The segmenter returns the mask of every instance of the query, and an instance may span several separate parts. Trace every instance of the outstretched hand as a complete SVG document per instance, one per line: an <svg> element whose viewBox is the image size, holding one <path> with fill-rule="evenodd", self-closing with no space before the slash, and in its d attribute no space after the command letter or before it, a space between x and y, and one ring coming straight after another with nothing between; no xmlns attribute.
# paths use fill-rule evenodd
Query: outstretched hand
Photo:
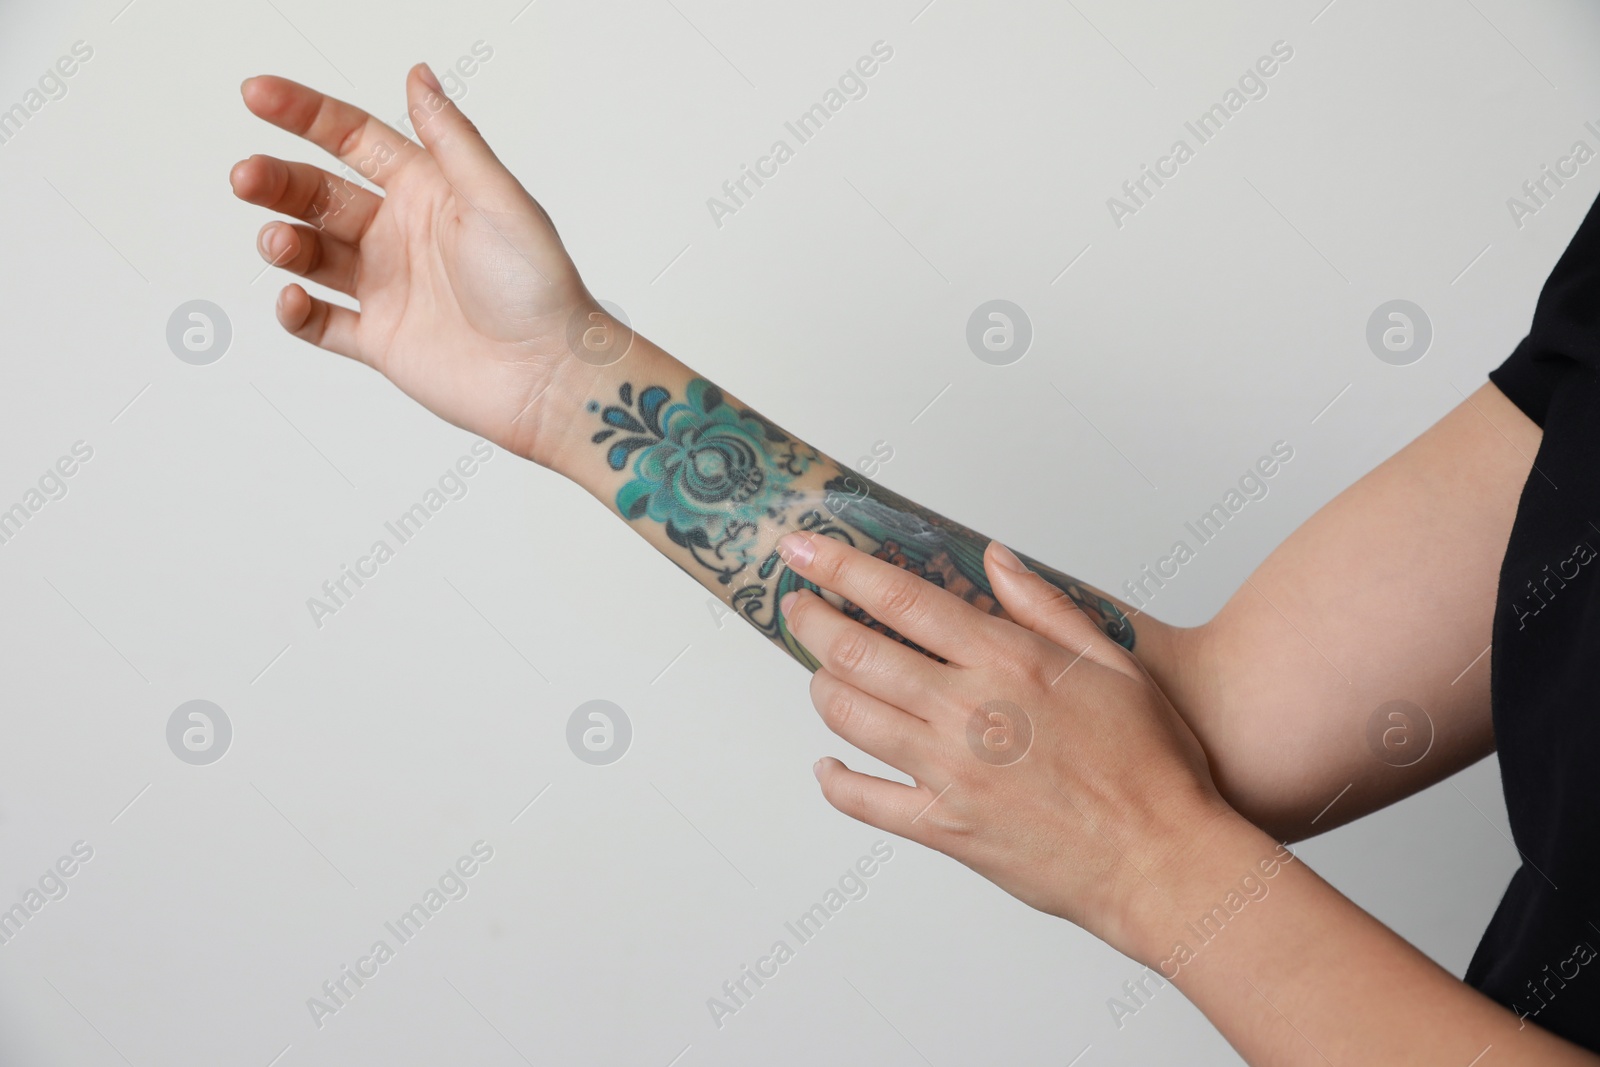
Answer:
<svg viewBox="0 0 1600 1067"><path fill-rule="evenodd" d="M258 154L235 165L229 177L236 197L301 221L266 223L257 246L264 259L311 282L355 299L359 310L336 305L290 283L279 295L276 314L285 329L304 340L373 367L434 413L517 454L545 463L539 435L538 401L571 358L567 334L573 317L598 312L546 213L500 162L469 119L446 97L428 67L418 64L405 80L409 112L420 146L360 109L289 80L268 76L247 79L240 90L250 112L326 150L381 193L312 165Z"/></svg>

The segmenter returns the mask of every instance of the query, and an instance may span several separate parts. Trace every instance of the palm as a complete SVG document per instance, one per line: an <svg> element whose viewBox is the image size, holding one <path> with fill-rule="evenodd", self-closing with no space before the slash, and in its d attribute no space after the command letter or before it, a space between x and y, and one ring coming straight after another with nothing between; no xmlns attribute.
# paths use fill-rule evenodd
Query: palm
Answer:
<svg viewBox="0 0 1600 1067"><path fill-rule="evenodd" d="M536 420L528 413L566 352L566 324L575 311L592 303L546 215L480 141L463 147L454 129L435 157L353 107L282 79L256 79L246 85L246 103L259 115L328 149L386 189L383 197L305 164L257 156L235 168L233 183L240 198L307 220L312 226L269 225L263 232L262 252L278 265L357 299L360 313L316 299L292 285L280 300L279 319L299 337L370 364L437 415L522 454L530 455ZM449 118L465 123L449 104Z"/></svg>
<svg viewBox="0 0 1600 1067"><path fill-rule="evenodd" d="M526 213L493 218L473 206L447 184L431 159L419 160L389 191L368 232L361 237L355 295L362 309L356 340L373 365L414 398L451 421L512 446L518 415L546 383L554 362L561 357L564 321L582 295L581 284L549 226L529 201ZM503 402L485 411L481 397L498 397Z"/></svg>

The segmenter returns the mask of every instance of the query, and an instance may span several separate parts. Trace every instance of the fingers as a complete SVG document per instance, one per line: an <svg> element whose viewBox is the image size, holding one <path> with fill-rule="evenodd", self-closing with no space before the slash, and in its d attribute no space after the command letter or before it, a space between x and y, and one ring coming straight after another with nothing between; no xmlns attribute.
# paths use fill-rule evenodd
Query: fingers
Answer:
<svg viewBox="0 0 1600 1067"><path fill-rule="evenodd" d="M355 296L358 271L359 257L354 247L309 227L273 222L264 226L258 239L258 252L271 264L348 295Z"/></svg>
<svg viewBox="0 0 1600 1067"><path fill-rule="evenodd" d="M807 533L790 533L778 541L779 555L794 572L854 603L877 621L948 661L973 664L973 649L990 636L990 616L954 594L892 563L871 556L835 538Z"/></svg>
<svg viewBox="0 0 1600 1067"><path fill-rule="evenodd" d="M359 108L292 81L271 75L248 78L240 88L246 105L256 116L307 140L342 160L362 177L382 187L424 154L416 144Z"/></svg>
<svg viewBox="0 0 1600 1067"><path fill-rule="evenodd" d="M343 241L358 242L383 204L382 197L354 182L305 163L290 162L259 154L236 164L230 173L230 183L236 196L248 203L306 221Z"/></svg>
<svg viewBox="0 0 1600 1067"><path fill-rule="evenodd" d="M824 721L833 732L862 751L922 781L930 778L938 737L927 722L855 688L824 669L813 673L810 690L813 703Z"/></svg>
<svg viewBox="0 0 1600 1067"><path fill-rule="evenodd" d="M1105 635L1065 591L1025 567L1015 554L997 541L991 541L985 553L985 567L996 596L1013 621L1072 654L1123 672L1129 669L1129 656Z"/></svg>
<svg viewBox="0 0 1600 1067"><path fill-rule="evenodd" d="M406 84L410 120L420 139L434 159L447 181L473 205L483 210L507 210L530 199L527 193L498 159L476 127L444 93L436 78L426 64L417 64L408 75Z"/></svg>
<svg viewBox="0 0 1600 1067"><path fill-rule="evenodd" d="M927 790L889 781L850 770L837 759L826 757L818 761L814 769L825 798L837 810L859 821L901 836L914 836L915 824L936 796Z"/></svg>
<svg viewBox="0 0 1600 1067"><path fill-rule="evenodd" d="M787 594L779 605L784 623L797 640L817 658L823 668L854 687L931 722L955 694L953 683L940 672L949 670L903 644L848 618L808 589Z"/></svg>
<svg viewBox="0 0 1600 1067"><path fill-rule="evenodd" d="M312 297L299 284L291 284L283 289L278 300L276 312L281 325L294 336L332 352L363 361L357 342L359 315L355 312Z"/></svg>

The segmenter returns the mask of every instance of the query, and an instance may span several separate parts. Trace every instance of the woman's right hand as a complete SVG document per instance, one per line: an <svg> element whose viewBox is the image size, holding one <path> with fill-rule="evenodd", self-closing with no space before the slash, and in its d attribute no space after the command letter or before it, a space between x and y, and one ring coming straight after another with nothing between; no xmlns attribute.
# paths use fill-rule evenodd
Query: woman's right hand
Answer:
<svg viewBox="0 0 1600 1067"><path fill-rule="evenodd" d="M238 198L302 221L298 224L270 221L261 230L257 249L269 262L357 300L359 311L332 304L291 283L279 294L277 317L286 330L306 341L370 365L440 417L519 455L550 465L559 436L541 432L541 410L564 376L609 360L609 347L597 358L573 345L617 344L616 326L589 295L548 216L493 153L474 126L444 94L426 65L417 65L406 78L407 100L420 146L360 109L291 81L271 76L250 78L242 86L243 101L254 114L329 151L384 194L310 165L257 154L234 166L229 179Z"/></svg>

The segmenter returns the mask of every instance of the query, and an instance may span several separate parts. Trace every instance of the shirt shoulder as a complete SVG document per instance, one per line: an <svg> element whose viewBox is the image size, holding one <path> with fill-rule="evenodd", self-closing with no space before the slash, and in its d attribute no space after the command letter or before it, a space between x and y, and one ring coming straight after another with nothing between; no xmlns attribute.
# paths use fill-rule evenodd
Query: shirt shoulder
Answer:
<svg viewBox="0 0 1600 1067"><path fill-rule="evenodd" d="M1551 401L1569 372L1579 366L1591 371L1600 370L1600 200L1596 200L1542 288L1529 333L1503 363L1488 375L1491 381L1534 422L1543 428Z"/></svg>

